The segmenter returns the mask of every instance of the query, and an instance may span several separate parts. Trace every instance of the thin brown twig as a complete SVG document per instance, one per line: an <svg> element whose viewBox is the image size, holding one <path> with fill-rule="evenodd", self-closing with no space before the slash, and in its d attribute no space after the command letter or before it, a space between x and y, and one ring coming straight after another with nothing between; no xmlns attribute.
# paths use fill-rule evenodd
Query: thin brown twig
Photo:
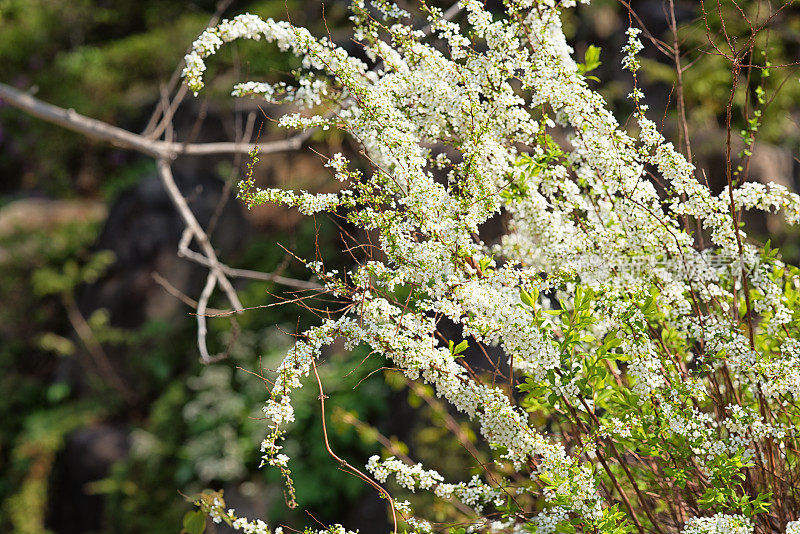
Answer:
<svg viewBox="0 0 800 534"><path fill-rule="evenodd" d="M322 383L317 370L316 362L312 359L311 361L312 367L319 389L319 397L321 409L321 416L323 435L325 446L327 451L333 458L339 462L340 466L353 474L368 483L386 497L390 504L392 513L394 527L393 532L397 534L398 530L397 525L397 513L394 505L394 501L389 492L367 475L358 469L354 467L335 453L330 446L327 430L325 415L325 396Z"/></svg>
<svg viewBox="0 0 800 534"><path fill-rule="evenodd" d="M233 278L243 278L274 282L278 284L303 290L313 290L324 289L324 285L314 282L294 279L275 274L245 269L233 268L218 262L218 266L224 274ZM188 248L181 248L178 254L192 261L210 268L212 264L207 257Z"/></svg>
<svg viewBox="0 0 800 534"><path fill-rule="evenodd" d="M169 106L165 107L162 101L159 101L142 133L143 136L149 137L155 139L159 137L160 132L154 134L154 130L160 129L167 121L171 121L173 115L178 106L185 96L187 87L183 84L178 93ZM233 0L220 0L217 4L215 12L210 18L205 27L211 27L216 25L224 12L232 4ZM180 75L186 63L182 59L174 70L168 82L165 87L167 94L171 94L174 90L180 79ZM186 50L187 55L191 50L190 45Z"/></svg>
<svg viewBox="0 0 800 534"><path fill-rule="evenodd" d="M198 302L181 291L168 281L169 280L156 271L154 271L150 274L154 281L168 293L193 309L197 309ZM214 316L210 314L223 314L234 313L229 310L222 310L214 308L208 308L208 312L207 317Z"/></svg>

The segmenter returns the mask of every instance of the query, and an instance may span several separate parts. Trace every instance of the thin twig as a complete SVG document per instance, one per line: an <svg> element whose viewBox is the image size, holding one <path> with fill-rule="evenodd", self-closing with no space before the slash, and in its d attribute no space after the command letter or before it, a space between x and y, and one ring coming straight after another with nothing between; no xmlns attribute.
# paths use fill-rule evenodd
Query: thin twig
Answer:
<svg viewBox="0 0 800 534"><path fill-rule="evenodd" d="M136 400L137 395L122 379L114 368L101 344L94 335L91 327L80 311L72 294L68 293L63 296L62 301L66 310L68 319L92 359L101 379L120 393L130 402Z"/></svg>
<svg viewBox="0 0 800 534"><path fill-rule="evenodd" d="M186 85L182 85L172 102L166 108L161 101L154 110L142 134L147 137L154 139L158 138L166 121L171 121L173 115L178 106L185 96L188 89ZM211 27L216 26L225 10L230 6L233 0L220 0L217 4L215 12L210 18L205 27ZM181 78L181 74L186 62L182 59L175 68L165 88L167 94L171 94ZM190 45L186 50L186 55L190 52L192 48ZM158 123L163 114L163 119L160 124Z"/></svg>
<svg viewBox="0 0 800 534"><path fill-rule="evenodd" d="M326 449L331 456L340 463L341 468L349 470L354 475L368 483L386 497L390 504L392 513L394 528L392 533L397 534L397 518L394 504L394 500L386 489L381 486L370 477L359 470L340 457L331 449L328 438L325 416L325 396L321 380L317 370L316 362L312 358L311 362L313 371L317 381L319 390L319 397L321 408L321 416L324 441Z"/></svg>
<svg viewBox="0 0 800 534"><path fill-rule="evenodd" d="M324 286L316 282L306 281L289 278L272 273L244 269L234 268L228 266L222 263L218 263L220 270L226 275L235 278L243 278L266 281L271 281L284 286L305 290L314 289L324 289ZM211 263L205 256L187 248L183 248L179 250L179 255L204 266L211 267Z"/></svg>
<svg viewBox="0 0 800 534"><path fill-rule="evenodd" d="M168 281L169 280L154 270L151 275L151 276L155 282L163 288L166 292L179 300L191 308L196 310L198 306L198 302L181 291ZM212 317L216 315L230 314L234 312L230 310L224 310L213 308L208 308L207 310L206 317Z"/></svg>

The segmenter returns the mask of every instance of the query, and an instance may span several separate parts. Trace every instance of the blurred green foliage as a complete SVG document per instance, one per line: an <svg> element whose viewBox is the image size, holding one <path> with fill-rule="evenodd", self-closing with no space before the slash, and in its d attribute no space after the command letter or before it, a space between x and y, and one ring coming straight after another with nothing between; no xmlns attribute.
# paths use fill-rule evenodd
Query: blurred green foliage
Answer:
<svg viewBox="0 0 800 534"><path fill-rule="evenodd" d="M72 357L75 351L72 341L53 332L64 332L66 320L57 299L47 295L51 293L70 294L85 276L92 279L101 269L105 254L91 255L87 248L95 236L97 221L67 223L56 231L32 230L11 233L0 238L0 248L4 253L0 265L0 301L8 304L0 308L0 321L4 343L0 344L0 390L4 392L0 402L0 500L0 525L16 532L42 532L47 507L48 485L52 465L68 434L106 413L106 404L84 399L70 399L70 388L65 382L41 379L54 375L58 357ZM97 400L105 398L105 392L100 391Z"/></svg>
<svg viewBox="0 0 800 534"><path fill-rule="evenodd" d="M18 436L10 458L11 467L8 471L5 483L11 486L16 486L12 492L8 491L2 510L3 523L11 527L11 531L21 534L40 534L48 531L45 527L45 518L48 506L50 473L57 454L61 449L68 434L104 415L104 407L90 401L57 404L32 411L26 414L22 431Z"/></svg>
<svg viewBox="0 0 800 534"><path fill-rule="evenodd" d="M65 316L79 285L96 281L114 258L108 251L91 252L99 224L92 222L67 224L44 232L21 231L0 240L10 259L0 264L0 299L20 306L1 308L8 340L0 348L0 385L5 393L0 401L0 498L0 526L19 532L42 532L46 523L54 464L70 433L98 421L123 421L130 431L131 454L114 465L108 478L90 483L87 493L106 496L105 527L114 532L174 532L189 508L179 492L196 492L206 488L240 489L242 496L265 495L263 514L274 519L303 525L307 518L302 510L312 510L315 516L333 521L343 502L354 500L367 488L357 478L341 476L320 438L321 421L314 387L303 389L293 435L286 445L297 458L294 468L300 508L292 513L284 506L277 473L257 470L264 431L262 405L269 394L268 383L256 375L270 377L268 369L277 367L292 339L287 333L316 321L314 315L292 306L275 306L241 316L238 335L233 333L225 320L211 321L210 343L232 348L228 359L206 367L198 363L191 316L169 323L153 320L134 332L112 327L103 309L86 318L93 336L109 352L120 351L139 356L126 359L127 381L138 386L138 399L132 406L103 380L90 379L89 390L73 391L69 382L58 379L59 362L69 358L84 365L86 348ZM359 365L366 353L347 354L335 349L320 367L327 392L336 404L372 422L387 413L387 399L378 374L364 380L376 368L371 360ZM330 435L335 450L354 461L378 452L374 444L362 441L354 430L340 429ZM242 257L249 268L274 269L285 254L274 242L253 244ZM313 256L317 234L324 241L334 232L330 223L315 227L310 221L298 231L297 253ZM265 294L277 290L271 282L248 285L241 295L245 304L264 304ZM328 252L323 258L335 264L338 260ZM341 500L330 500L330 491L336 491Z"/></svg>

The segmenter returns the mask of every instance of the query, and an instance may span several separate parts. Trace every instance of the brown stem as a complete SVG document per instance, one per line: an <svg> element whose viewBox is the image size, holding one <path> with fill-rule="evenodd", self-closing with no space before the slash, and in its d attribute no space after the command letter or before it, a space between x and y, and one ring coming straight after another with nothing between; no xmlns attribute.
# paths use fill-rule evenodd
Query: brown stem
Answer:
<svg viewBox="0 0 800 534"><path fill-rule="evenodd" d="M317 369L315 361L311 359L312 367L319 389L319 397L321 408L321 415L323 435L325 446L327 451L344 469L348 470L357 477L368 483L386 497L390 504L392 512L394 526L393 531L395 534L398 532L397 525L397 517L393 499L387 491L370 477L359 470L340 457L331 449L328 437L325 416L325 396L322 384Z"/></svg>

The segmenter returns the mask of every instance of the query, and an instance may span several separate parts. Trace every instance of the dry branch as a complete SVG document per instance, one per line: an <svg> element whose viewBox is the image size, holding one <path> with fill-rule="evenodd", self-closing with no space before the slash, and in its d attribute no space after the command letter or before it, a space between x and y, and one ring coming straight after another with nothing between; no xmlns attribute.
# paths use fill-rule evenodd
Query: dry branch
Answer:
<svg viewBox="0 0 800 534"><path fill-rule="evenodd" d="M248 153L257 148L260 154L276 153L299 149L313 131L306 131L286 139L259 144L226 142L200 143L185 143L159 140L155 140L80 114L72 109L65 109L42 101L29 94L0 82L0 98L8 104L43 120L82 134L92 139L139 152L155 158L173 159L181 155L213 155L229 153Z"/></svg>

